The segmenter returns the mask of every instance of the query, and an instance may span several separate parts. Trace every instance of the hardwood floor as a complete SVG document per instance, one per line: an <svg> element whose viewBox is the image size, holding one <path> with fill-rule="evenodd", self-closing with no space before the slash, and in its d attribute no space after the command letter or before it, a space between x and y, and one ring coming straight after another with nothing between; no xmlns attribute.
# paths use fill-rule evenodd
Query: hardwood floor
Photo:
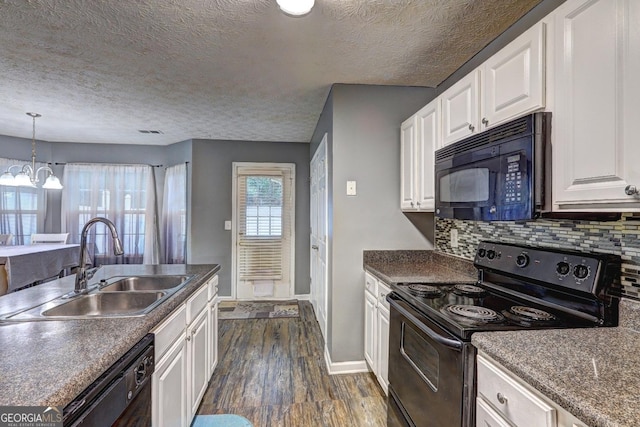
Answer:
<svg viewBox="0 0 640 427"><path fill-rule="evenodd" d="M285 426L290 427L325 426L329 427L360 426L365 427L386 426L386 398L372 373L329 375L324 360L323 352L324 346L320 330L310 302L300 301L300 318L236 320L220 320L219 343L220 359L199 409L198 414L232 413L244 416L257 427Z"/></svg>

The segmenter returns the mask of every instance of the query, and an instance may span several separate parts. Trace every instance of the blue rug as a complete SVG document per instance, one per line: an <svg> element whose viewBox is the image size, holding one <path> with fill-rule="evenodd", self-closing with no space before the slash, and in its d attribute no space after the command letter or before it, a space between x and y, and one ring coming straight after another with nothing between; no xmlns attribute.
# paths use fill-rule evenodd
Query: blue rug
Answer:
<svg viewBox="0 0 640 427"><path fill-rule="evenodd" d="M242 416L231 414L217 414L215 415L197 415L192 423L191 427L253 427L253 424L248 420Z"/></svg>

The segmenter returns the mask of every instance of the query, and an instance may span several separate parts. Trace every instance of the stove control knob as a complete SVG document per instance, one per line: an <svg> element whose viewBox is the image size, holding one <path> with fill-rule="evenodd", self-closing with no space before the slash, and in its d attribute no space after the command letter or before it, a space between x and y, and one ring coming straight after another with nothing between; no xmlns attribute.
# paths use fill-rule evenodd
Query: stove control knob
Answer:
<svg viewBox="0 0 640 427"><path fill-rule="evenodd" d="M493 250L488 250L487 253L487 258L492 260L493 259L496 257L496 252Z"/></svg>
<svg viewBox="0 0 640 427"><path fill-rule="evenodd" d="M526 267L529 263L529 256L523 252L516 257L516 265L521 268L522 268Z"/></svg>
<svg viewBox="0 0 640 427"><path fill-rule="evenodd" d="M479 248L478 251L478 255L480 258L484 258L486 255L486 251L487 253L486 249L482 248Z"/></svg>
<svg viewBox="0 0 640 427"><path fill-rule="evenodd" d="M589 274L589 268L585 265L580 264L575 266L573 272L574 276L578 279L585 279Z"/></svg>
<svg viewBox="0 0 640 427"><path fill-rule="evenodd" d="M556 264L556 271L559 275L564 276L566 276L570 271L570 265L566 262L563 261Z"/></svg>

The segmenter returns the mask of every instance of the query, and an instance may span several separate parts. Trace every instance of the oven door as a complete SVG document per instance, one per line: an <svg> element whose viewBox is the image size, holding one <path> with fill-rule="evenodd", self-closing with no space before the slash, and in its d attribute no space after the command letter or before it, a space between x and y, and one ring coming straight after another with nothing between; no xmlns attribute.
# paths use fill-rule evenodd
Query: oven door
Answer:
<svg viewBox="0 0 640 427"><path fill-rule="evenodd" d="M466 427L471 425L472 410L473 368L473 347L449 333L424 316L396 294L390 293L387 298L390 303L389 372L390 407L388 425L400 425L438 427ZM400 418L403 422L399 423L395 420Z"/></svg>

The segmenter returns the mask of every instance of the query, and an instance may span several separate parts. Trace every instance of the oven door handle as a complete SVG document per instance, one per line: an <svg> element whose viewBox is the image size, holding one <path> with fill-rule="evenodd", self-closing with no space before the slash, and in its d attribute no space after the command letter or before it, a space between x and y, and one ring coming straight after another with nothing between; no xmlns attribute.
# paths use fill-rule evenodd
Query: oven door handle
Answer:
<svg viewBox="0 0 640 427"><path fill-rule="evenodd" d="M419 319L406 309L396 302L397 297L389 293L386 298L390 305L408 319L431 339L440 344L454 350L458 351L462 351L462 342L452 339L443 336L426 327Z"/></svg>

